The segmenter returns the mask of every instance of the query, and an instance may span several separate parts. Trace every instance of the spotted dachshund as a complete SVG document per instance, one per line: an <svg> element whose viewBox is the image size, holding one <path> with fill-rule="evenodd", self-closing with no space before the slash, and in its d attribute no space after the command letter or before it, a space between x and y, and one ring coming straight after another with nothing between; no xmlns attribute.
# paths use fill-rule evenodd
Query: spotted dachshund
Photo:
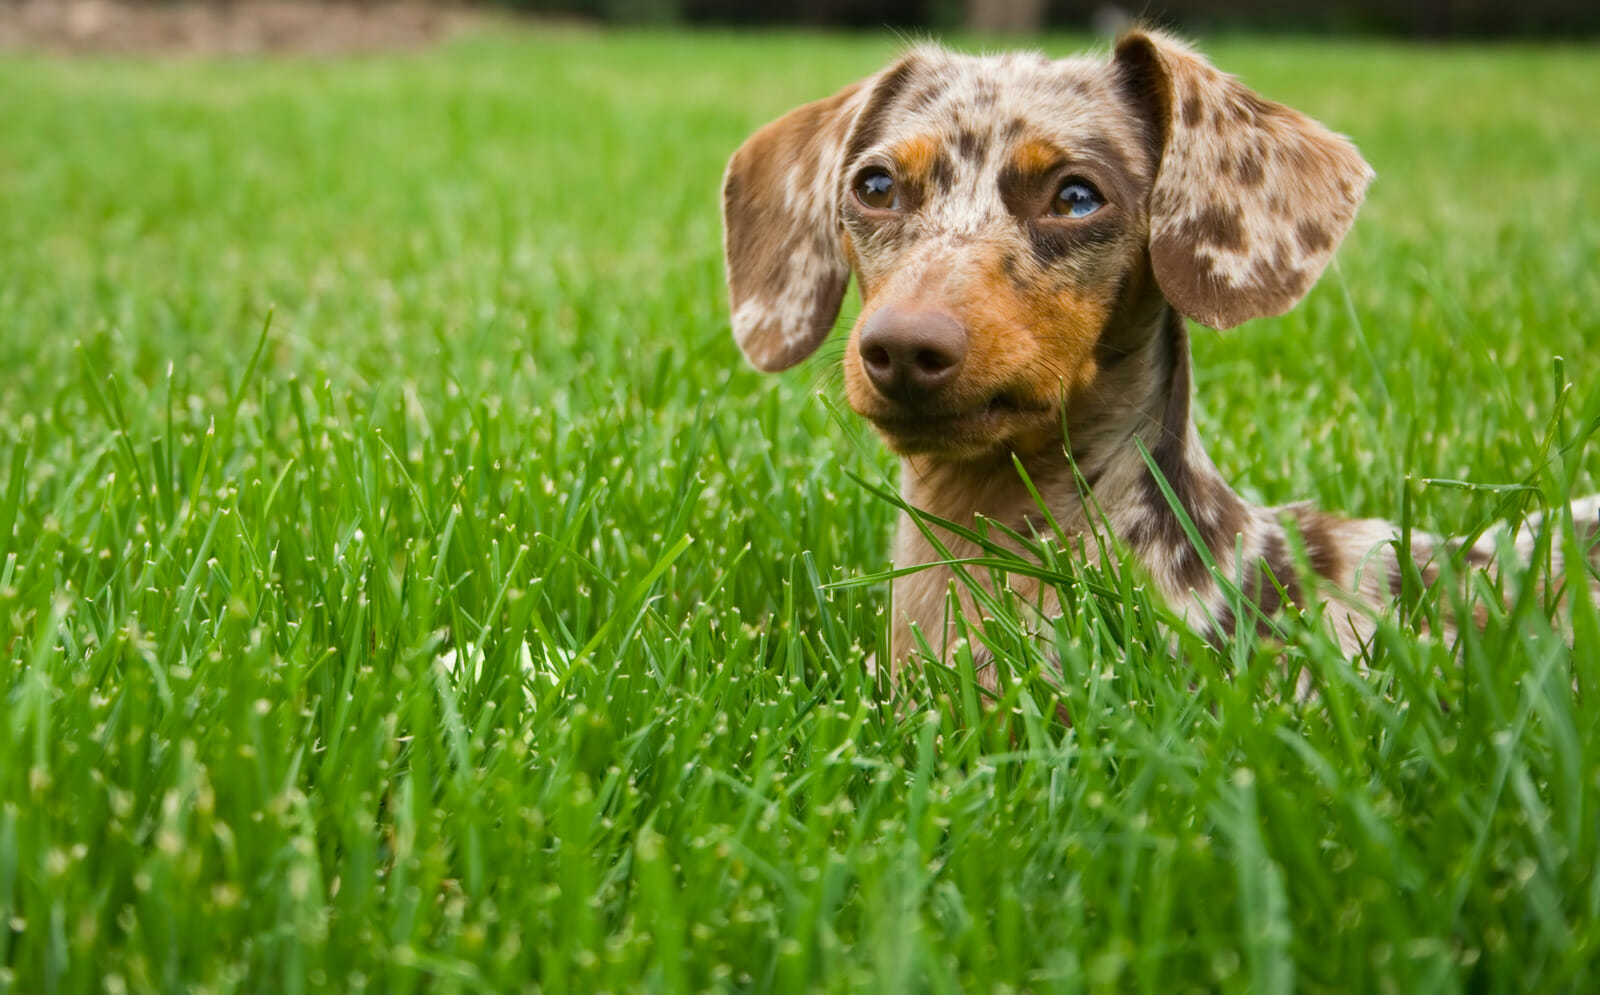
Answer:
<svg viewBox="0 0 1600 995"><path fill-rule="evenodd" d="M1051 60L1030 53L975 57L919 46L884 70L759 129L731 158L722 188L733 335L753 366L780 371L810 355L831 332L852 272L864 303L842 360L847 399L904 459L902 485L907 504L958 524L989 518L1022 535L1048 533L1046 511L1068 535L1111 537L1135 558L1166 601L1213 638L1227 638L1239 624L1221 577L1236 578L1263 614L1316 598L1347 650L1371 637L1374 610L1392 602L1402 586L1394 525L1333 517L1304 504L1259 508L1240 497L1220 476L1193 428L1187 318L1219 330L1286 311L1311 288L1351 226L1373 173L1351 142L1289 107L1263 99L1181 42L1157 32L1134 31L1118 41L1111 56ZM920 527L903 517L895 545L896 565L928 565L893 582L891 656L896 671L914 653L916 629L938 654L947 652L957 625L946 608L953 568ZM1045 619L1058 608L1053 590L1022 575L1006 582ZM1429 571L1437 551L1432 540L1415 535L1410 552ZM981 552L958 535L934 533L955 558ZM971 588L955 584L963 615L980 617ZM1163 479L1201 540L1196 544L1162 487ZM1097 556L1101 542L1082 541L1083 556ZM1483 563L1489 551L1471 548L1468 562Z"/></svg>

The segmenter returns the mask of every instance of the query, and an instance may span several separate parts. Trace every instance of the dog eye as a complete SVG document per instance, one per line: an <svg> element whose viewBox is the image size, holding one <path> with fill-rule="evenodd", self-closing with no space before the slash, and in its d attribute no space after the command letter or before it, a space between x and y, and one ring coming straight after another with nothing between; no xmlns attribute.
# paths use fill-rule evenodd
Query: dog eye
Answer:
<svg viewBox="0 0 1600 995"><path fill-rule="evenodd" d="M1071 218L1081 218L1089 216L1104 206L1104 200L1098 191L1091 185L1081 180L1073 180L1063 184L1052 204L1051 211L1053 215Z"/></svg>
<svg viewBox="0 0 1600 995"><path fill-rule="evenodd" d="M869 208L884 210L894 210L899 208L899 201L894 182L888 172L880 168L866 170L858 179L855 188L855 195L862 204Z"/></svg>

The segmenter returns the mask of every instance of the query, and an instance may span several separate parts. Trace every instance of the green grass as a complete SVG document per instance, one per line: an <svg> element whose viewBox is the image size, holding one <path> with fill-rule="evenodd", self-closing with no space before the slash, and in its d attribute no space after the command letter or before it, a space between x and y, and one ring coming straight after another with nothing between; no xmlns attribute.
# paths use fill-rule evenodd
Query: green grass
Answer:
<svg viewBox="0 0 1600 995"><path fill-rule="evenodd" d="M334 61L0 61L0 491L0 992L630 989L1589 991L1600 982L1600 629L1587 609L1554 634L1531 572L1454 653L1415 634L1442 594L1388 624L1360 666L1295 619L1278 646L1246 640L1219 653L1168 627L1133 574L1057 567L1071 608L1058 627L1061 691L1001 613L990 633L1007 675L1000 702L981 704L963 668L932 673L908 704L885 708L861 667L885 631L881 570L894 506L850 478L882 483L892 464L860 426L836 424L825 361L770 379L745 368L727 334L715 193L725 157L754 126L879 66L894 39L569 34L462 41L428 54ZM1292 315L1196 341L1201 425L1223 470L1247 494L1468 532L1600 481L1600 447L1586 443L1600 409L1600 82L1594 49L1458 49L1234 41L1209 46L1219 65L1356 136L1380 177L1338 266ZM1535 492L1431 487L1426 477L1535 488ZM1308 702L1284 693L1303 669L1321 690Z"/></svg>

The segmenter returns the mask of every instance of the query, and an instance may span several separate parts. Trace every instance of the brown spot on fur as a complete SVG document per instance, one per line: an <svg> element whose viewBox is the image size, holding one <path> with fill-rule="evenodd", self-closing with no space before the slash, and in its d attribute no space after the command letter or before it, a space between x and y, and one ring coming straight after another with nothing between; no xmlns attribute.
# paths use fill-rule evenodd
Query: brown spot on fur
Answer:
<svg viewBox="0 0 1600 995"><path fill-rule="evenodd" d="M1322 226L1311 220L1302 220L1296 226L1296 235L1301 247L1305 252L1314 254L1331 248L1333 244L1333 238Z"/></svg>
<svg viewBox="0 0 1600 995"><path fill-rule="evenodd" d="M1217 611L1213 630L1205 634L1211 644L1219 649L1223 648L1225 641L1233 636L1237 624L1231 605L1223 603Z"/></svg>
<svg viewBox="0 0 1600 995"><path fill-rule="evenodd" d="M1041 211L1041 194L1039 188L1044 179L1036 175L1024 174L1012 162L1006 164L997 176L998 193L1009 212L1019 220L1030 220Z"/></svg>
<svg viewBox="0 0 1600 995"><path fill-rule="evenodd" d="M1190 221L1188 234L1199 244L1234 251L1241 250L1247 245L1238 209L1214 206L1207 206Z"/></svg>
<svg viewBox="0 0 1600 995"><path fill-rule="evenodd" d="M1008 249L1002 253L1000 260L1001 270L1010 284L1016 289L1020 291L1025 289L1016 254L1012 250Z"/></svg>
<svg viewBox="0 0 1600 995"><path fill-rule="evenodd" d="M1281 106L1266 100L1250 90L1236 83L1236 99L1241 107L1247 112L1240 120L1254 122L1262 118L1269 117L1276 111L1286 110Z"/></svg>
<svg viewBox="0 0 1600 995"><path fill-rule="evenodd" d="M1301 593L1283 536L1279 534L1272 534L1268 537L1254 576L1255 591L1246 591L1253 598L1264 616L1272 616L1283 606L1285 596L1291 604L1301 604Z"/></svg>
<svg viewBox="0 0 1600 995"><path fill-rule="evenodd" d="M1257 187L1265 180L1264 166L1258 153L1250 152L1242 155L1233 161L1233 173L1240 183L1248 187Z"/></svg>
<svg viewBox="0 0 1600 995"><path fill-rule="evenodd" d="M1199 95L1191 95L1183 101L1180 120L1182 124L1189 126L1197 126L1203 123L1204 115L1204 106Z"/></svg>
<svg viewBox="0 0 1600 995"><path fill-rule="evenodd" d="M830 275L819 282L813 290L811 311L813 327L813 334L820 338L826 337L830 333L837 318L838 308L848 284L849 273L838 275Z"/></svg>
<svg viewBox="0 0 1600 995"><path fill-rule="evenodd" d="M1311 509L1300 509L1296 516L1296 524L1311 568L1318 576L1337 582L1343 582L1344 565L1338 553L1338 540L1339 520Z"/></svg>
<svg viewBox="0 0 1600 995"><path fill-rule="evenodd" d="M943 98L948 93L947 86L941 81L930 81L924 85L907 93L904 104L906 111L913 114L918 114L929 110Z"/></svg>
<svg viewBox="0 0 1600 995"><path fill-rule="evenodd" d="M1402 598L1404 590L1404 580L1403 573L1397 566L1387 570L1387 579L1390 596L1397 601Z"/></svg>
<svg viewBox="0 0 1600 995"><path fill-rule="evenodd" d="M1239 128L1246 129L1256 127L1262 118L1271 116L1276 105L1269 103L1242 86L1235 84L1230 90L1228 100L1217 107L1213 121L1218 128L1227 129Z"/></svg>
<svg viewBox="0 0 1600 995"><path fill-rule="evenodd" d="M955 167L949 156L942 151L934 158L930 166L928 178L928 182L930 187L942 194L949 193L955 182Z"/></svg>
<svg viewBox="0 0 1600 995"><path fill-rule="evenodd" d="M1418 571L1423 586L1431 586L1440 578L1440 568L1434 559L1442 553L1432 545L1418 541L1414 538L1412 543L1411 552L1412 560Z"/></svg>
<svg viewBox="0 0 1600 995"><path fill-rule="evenodd" d="M956 140L956 148L960 157L970 162L976 162L980 161L985 148L985 144L978 134L969 128L963 128L958 134Z"/></svg>
<svg viewBox="0 0 1600 995"><path fill-rule="evenodd" d="M1203 589L1207 584L1209 572L1205 561L1184 534L1180 536L1179 541L1170 551L1170 578L1181 589ZM1174 525L1181 534L1182 527L1174 511L1167 507L1164 511L1167 521L1161 532L1170 534Z"/></svg>

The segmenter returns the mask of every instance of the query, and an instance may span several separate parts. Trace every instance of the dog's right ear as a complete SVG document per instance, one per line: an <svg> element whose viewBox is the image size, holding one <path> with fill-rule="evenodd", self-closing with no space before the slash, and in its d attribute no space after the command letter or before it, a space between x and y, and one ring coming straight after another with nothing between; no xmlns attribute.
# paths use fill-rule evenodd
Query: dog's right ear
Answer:
<svg viewBox="0 0 1600 995"><path fill-rule="evenodd" d="M802 106L760 129L737 150L729 162L723 184L724 243L734 337L750 362L761 371L774 372L791 367L813 352L828 335L836 319L849 278L849 268L840 239L839 196L848 136L869 90L859 81L829 98Z"/></svg>

